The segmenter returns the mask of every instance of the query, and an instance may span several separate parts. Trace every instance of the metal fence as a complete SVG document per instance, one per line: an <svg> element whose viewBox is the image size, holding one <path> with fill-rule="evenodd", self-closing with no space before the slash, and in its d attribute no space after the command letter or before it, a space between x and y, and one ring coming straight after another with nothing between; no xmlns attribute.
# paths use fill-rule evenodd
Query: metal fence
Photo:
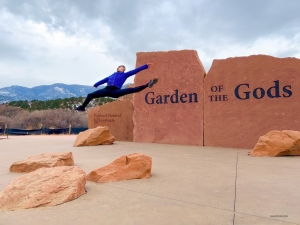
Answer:
<svg viewBox="0 0 300 225"><path fill-rule="evenodd" d="M51 129L47 128L37 129L28 130L24 129L8 128L4 128L0 129L0 135L35 135L48 134L46 135L55 134L78 134L83 131L87 130L89 128L83 127L76 127L74 128L71 127L67 128L59 128Z"/></svg>

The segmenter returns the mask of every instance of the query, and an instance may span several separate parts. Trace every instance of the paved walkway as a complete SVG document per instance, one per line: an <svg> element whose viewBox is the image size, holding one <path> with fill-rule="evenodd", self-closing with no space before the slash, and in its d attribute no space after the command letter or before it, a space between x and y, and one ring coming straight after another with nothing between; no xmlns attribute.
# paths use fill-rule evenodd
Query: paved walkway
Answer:
<svg viewBox="0 0 300 225"><path fill-rule="evenodd" d="M233 224L242 225L246 224L277 225L300 224L300 157L260 158L248 157L249 150L204 147L122 142L118 142L109 146L81 147L72 147L76 136L60 136L40 136L12 137L0 140L0 190L4 189L8 184L23 174L9 173L9 167L13 161L25 159L30 156L48 152L73 152L75 164L87 172L105 165L122 155L137 152L146 154L152 157L153 161L152 175L151 179L125 181L102 184L87 182L86 188L88 193L73 201L58 206L14 211L0 211L0 225L64 224L69 225L82 224L134 224L169 225L182 224L186 225L195 224L207 225L211 224L222 225Z"/></svg>

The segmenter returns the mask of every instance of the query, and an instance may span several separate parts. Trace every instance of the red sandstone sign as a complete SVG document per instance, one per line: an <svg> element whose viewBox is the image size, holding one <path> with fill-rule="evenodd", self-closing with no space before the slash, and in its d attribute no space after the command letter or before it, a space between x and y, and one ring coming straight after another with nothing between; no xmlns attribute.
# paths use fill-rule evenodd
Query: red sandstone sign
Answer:
<svg viewBox="0 0 300 225"><path fill-rule="evenodd" d="M205 79L204 112L204 145L209 146L229 147L238 148L253 148L258 140L259 136L263 135L271 130L300 130L300 106L299 102L300 96L300 60L295 58L286 58L282 59L261 55L254 56L231 58L223 60L214 60L212 66Z"/></svg>
<svg viewBox="0 0 300 225"><path fill-rule="evenodd" d="M134 125L134 141L139 142L149 142L173 144L203 145L203 81L205 73L204 67L199 59L196 51L190 50L184 50L182 51L157 52L137 53L137 67L146 63L154 63L153 67L140 73L135 76L135 86L141 85L156 77L159 79L158 83L151 88L147 88L141 92L134 94L133 99L133 103L135 108L133 117Z"/></svg>
<svg viewBox="0 0 300 225"><path fill-rule="evenodd" d="M136 75L135 80L135 86L145 84L155 77L159 78L159 82L152 88L148 88L133 95L134 113L131 101L119 101L89 110L89 128L99 126L108 126L117 140L173 144L200 145L212 146L238 148L253 148L257 142L259 137L272 130L299 130L300 124L300 106L299 102L300 96L300 60L296 58L286 58L282 59L264 55L230 58L222 60L215 60L208 74L204 79L205 71L195 51L185 50L181 51L137 53L137 66L152 62L154 66Z"/></svg>
<svg viewBox="0 0 300 225"><path fill-rule="evenodd" d="M122 101L117 101L105 104L88 110L88 125L89 129L94 128L98 126L108 126L111 133L116 139L118 141L133 141L133 123L132 119L133 115L133 106L132 101L128 100Z"/></svg>

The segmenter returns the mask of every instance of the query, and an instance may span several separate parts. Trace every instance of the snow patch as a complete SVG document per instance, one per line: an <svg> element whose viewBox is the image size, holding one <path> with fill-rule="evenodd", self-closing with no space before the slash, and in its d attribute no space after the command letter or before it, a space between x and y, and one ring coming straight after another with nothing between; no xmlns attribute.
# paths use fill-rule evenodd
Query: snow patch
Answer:
<svg viewBox="0 0 300 225"><path fill-rule="evenodd" d="M0 91L0 94L9 94L11 92L5 91Z"/></svg>
<svg viewBox="0 0 300 225"><path fill-rule="evenodd" d="M55 87L54 88L55 90L61 93L65 94L65 92L63 88Z"/></svg>

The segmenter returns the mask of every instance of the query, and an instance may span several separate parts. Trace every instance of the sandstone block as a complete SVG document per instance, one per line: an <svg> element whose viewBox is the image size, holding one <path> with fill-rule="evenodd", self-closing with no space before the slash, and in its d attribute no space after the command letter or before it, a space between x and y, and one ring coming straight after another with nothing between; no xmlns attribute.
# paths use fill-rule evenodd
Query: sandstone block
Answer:
<svg viewBox="0 0 300 225"><path fill-rule="evenodd" d="M300 126L299 114L300 110L300 106L299 102L300 96L300 59L294 58L277 58L265 55L252 55L254 56L229 58L222 60L214 60L212 66L205 79L204 109L205 113L204 145L208 146L238 148L252 149L259 137L265 134L271 130L298 130Z"/></svg>
<svg viewBox="0 0 300 225"><path fill-rule="evenodd" d="M92 171L87 175L87 180L99 183L103 183L116 181L136 179L140 179L149 178L151 175L152 162L152 158L143 154L136 153L120 157L108 165Z"/></svg>
<svg viewBox="0 0 300 225"><path fill-rule="evenodd" d="M273 130L275 131L271 131L264 135L260 137L257 143L254 148L250 153L250 156L293 156L300 155L300 132L296 131L287 130L281 131Z"/></svg>
<svg viewBox="0 0 300 225"><path fill-rule="evenodd" d="M109 128L105 126L102 127L100 126L93 129L89 129L85 131L79 133L76 138L74 145L75 147L80 146L89 146L104 145L111 144L115 141L115 137L111 134Z"/></svg>
<svg viewBox="0 0 300 225"><path fill-rule="evenodd" d="M172 144L197 145L203 145L203 81L205 74L205 70L195 50L184 50L182 51L156 52L143 52L137 53L137 59L136 66L140 66L146 63L155 63L152 67L136 75L134 82L135 86L146 84L150 80L157 77L160 81L151 88L148 88L138 93L134 94L133 103L135 108L133 117L134 129L134 141L139 142L148 142Z"/></svg>
<svg viewBox="0 0 300 225"><path fill-rule="evenodd" d="M37 169L44 167L49 168L49 167L66 166L72 166L74 165L74 161L73 157L72 152L68 152L66 153L47 153L35 156L30 157L26 160L18 161L13 163L10 167L10 171L13 172L31 172Z"/></svg>
<svg viewBox="0 0 300 225"><path fill-rule="evenodd" d="M117 101L105 104L88 110L88 128L94 128L98 126L107 126L111 132L118 141L133 141L133 118L132 120L134 108L131 100L123 100L121 101Z"/></svg>
<svg viewBox="0 0 300 225"><path fill-rule="evenodd" d="M11 182L0 194L0 209L10 210L34 208L48 206L53 206L73 200L85 193L85 185L86 181L85 176L85 172L78 167L72 166L60 166L62 167L42 168L24 175Z"/></svg>

